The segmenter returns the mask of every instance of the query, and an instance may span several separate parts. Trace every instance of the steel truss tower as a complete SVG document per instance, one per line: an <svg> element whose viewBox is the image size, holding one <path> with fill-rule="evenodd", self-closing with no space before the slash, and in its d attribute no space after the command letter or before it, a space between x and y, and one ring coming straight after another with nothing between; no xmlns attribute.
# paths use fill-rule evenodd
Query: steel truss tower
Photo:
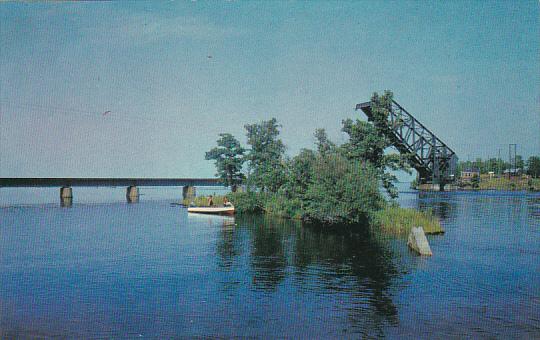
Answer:
<svg viewBox="0 0 540 340"><path fill-rule="evenodd" d="M420 183L431 183L438 184L442 187L446 184L454 181L458 158L454 151L450 148L421 123L395 101L393 101L388 120L392 133L390 137L396 149L402 153L412 155L412 166L418 171ZM361 109L367 116L370 121L372 120L371 102L366 102L356 105L356 110Z"/></svg>

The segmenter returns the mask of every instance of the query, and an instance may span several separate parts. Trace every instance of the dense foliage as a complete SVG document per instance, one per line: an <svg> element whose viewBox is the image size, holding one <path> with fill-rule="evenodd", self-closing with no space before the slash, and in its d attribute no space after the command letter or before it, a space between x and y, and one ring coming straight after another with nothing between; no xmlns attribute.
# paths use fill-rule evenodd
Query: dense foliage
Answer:
<svg viewBox="0 0 540 340"><path fill-rule="evenodd" d="M242 168L244 161L243 157L245 150L240 144L238 140L228 133L222 133L217 141L218 146L205 153L205 160L215 160L217 170L217 174L223 181L226 186L230 186L233 192L236 191L237 185L241 184L245 177L245 176L242 172Z"/></svg>
<svg viewBox="0 0 540 340"><path fill-rule="evenodd" d="M285 150L285 146L282 141L278 138L280 125L278 125L276 119L272 118L271 120L262 122L258 124L248 124L244 126L247 132L247 142L251 149L247 157L250 172L249 183L264 192L275 192L282 186L285 181L285 164L283 159Z"/></svg>
<svg viewBox="0 0 540 340"><path fill-rule="evenodd" d="M382 207L384 202L378 188L377 173L375 168L368 163L361 164L357 161L350 161L336 152L336 154L319 155L313 165L313 171L311 180L303 197L305 204L302 210L302 219L318 221L330 224L337 223L353 223L366 222L372 213Z"/></svg>
<svg viewBox="0 0 540 340"><path fill-rule="evenodd" d="M388 193L393 198L397 197L397 190L393 184L396 180L395 175L387 170L400 170L411 171L408 162L410 155L406 154L386 154L385 151L393 145L391 130L388 120L388 116L390 113L393 97L393 93L389 91L385 91L384 95L380 96L376 93L372 96L371 102L372 116L369 122L357 120L354 122L350 119L344 120L342 130L349 135L349 141L341 146L341 151L348 159L365 163L370 163L378 172L377 176Z"/></svg>
<svg viewBox="0 0 540 340"><path fill-rule="evenodd" d="M372 98L372 119L368 122L348 119L343 121L342 129L349 137L347 142L342 145L337 145L330 141L324 129L317 129L314 134L316 142L316 150L303 149L299 154L289 159L285 155L285 146L279 137L281 127L275 118L257 123L245 125L247 142L250 147L243 158L247 163L247 192L236 193L230 197L239 212L262 211L280 216L327 224L363 223L371 220L375 213L386 207L386 202L378 187L382 185L392 199L398 195L393 183L397 178L387 170L410 169L407 162L409 155L389 154L385 152L392 144L388 116L391 109L393 93L387 90L381 97L376 92Z"/></svg>

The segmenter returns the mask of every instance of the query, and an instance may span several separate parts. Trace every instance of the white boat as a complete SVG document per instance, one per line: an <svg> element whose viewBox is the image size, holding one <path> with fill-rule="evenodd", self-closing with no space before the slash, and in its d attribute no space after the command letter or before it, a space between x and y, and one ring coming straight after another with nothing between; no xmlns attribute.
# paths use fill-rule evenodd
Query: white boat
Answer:
<svg viewBox="0 0 540 340"><path fill-rule="evenodd" d="M230 205L231 206L215 207L188 207L188 212L191 213L207 214L226 215L232 215L236 212L234 206Z"/></svg>

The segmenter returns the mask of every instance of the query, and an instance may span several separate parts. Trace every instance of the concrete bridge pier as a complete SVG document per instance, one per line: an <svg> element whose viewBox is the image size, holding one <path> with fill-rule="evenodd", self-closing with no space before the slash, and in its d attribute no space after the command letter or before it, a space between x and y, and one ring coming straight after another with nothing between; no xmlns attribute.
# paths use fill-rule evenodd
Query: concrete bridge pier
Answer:
<svg viewBox="0 0 540 340"><path fill-rule="evenodd" d="M68 207L72 206L73 200L72 188L70 187L61 187L60 192L60 203L62 207Z"/></svg>
<svg viewBox="0 0 540 340"><path fill-rule="evenodd" d="M193 186L184 186L183 189L183 199L190 199L195 197L196 195L196 188Z"/></svg>
<svg viewBox="0 0 540 340"><path fill-rule="evenodd" d="M128 203L137 203L139 200L139 192L137 187L132 185L132 186L127 187L126 192L126 198Z"/></svg>

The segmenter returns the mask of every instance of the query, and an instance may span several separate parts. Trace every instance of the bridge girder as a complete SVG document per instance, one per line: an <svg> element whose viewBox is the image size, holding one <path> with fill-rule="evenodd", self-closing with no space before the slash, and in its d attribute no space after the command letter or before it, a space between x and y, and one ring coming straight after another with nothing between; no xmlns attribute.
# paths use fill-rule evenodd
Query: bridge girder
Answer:
<svg viewBox="0 0 540 340"><path fill-rule="evenodd" d="M420 181L424 183L428 182L442 184L453 181L458 159L454 151L450 148L426 127L394 100L387 120L393 133L390 137L394 145L399 152L412 155L411 164L418 172ZM356 110L361 109L371 122L372 119L371 102L365 102L356 105Z"/></svg>

